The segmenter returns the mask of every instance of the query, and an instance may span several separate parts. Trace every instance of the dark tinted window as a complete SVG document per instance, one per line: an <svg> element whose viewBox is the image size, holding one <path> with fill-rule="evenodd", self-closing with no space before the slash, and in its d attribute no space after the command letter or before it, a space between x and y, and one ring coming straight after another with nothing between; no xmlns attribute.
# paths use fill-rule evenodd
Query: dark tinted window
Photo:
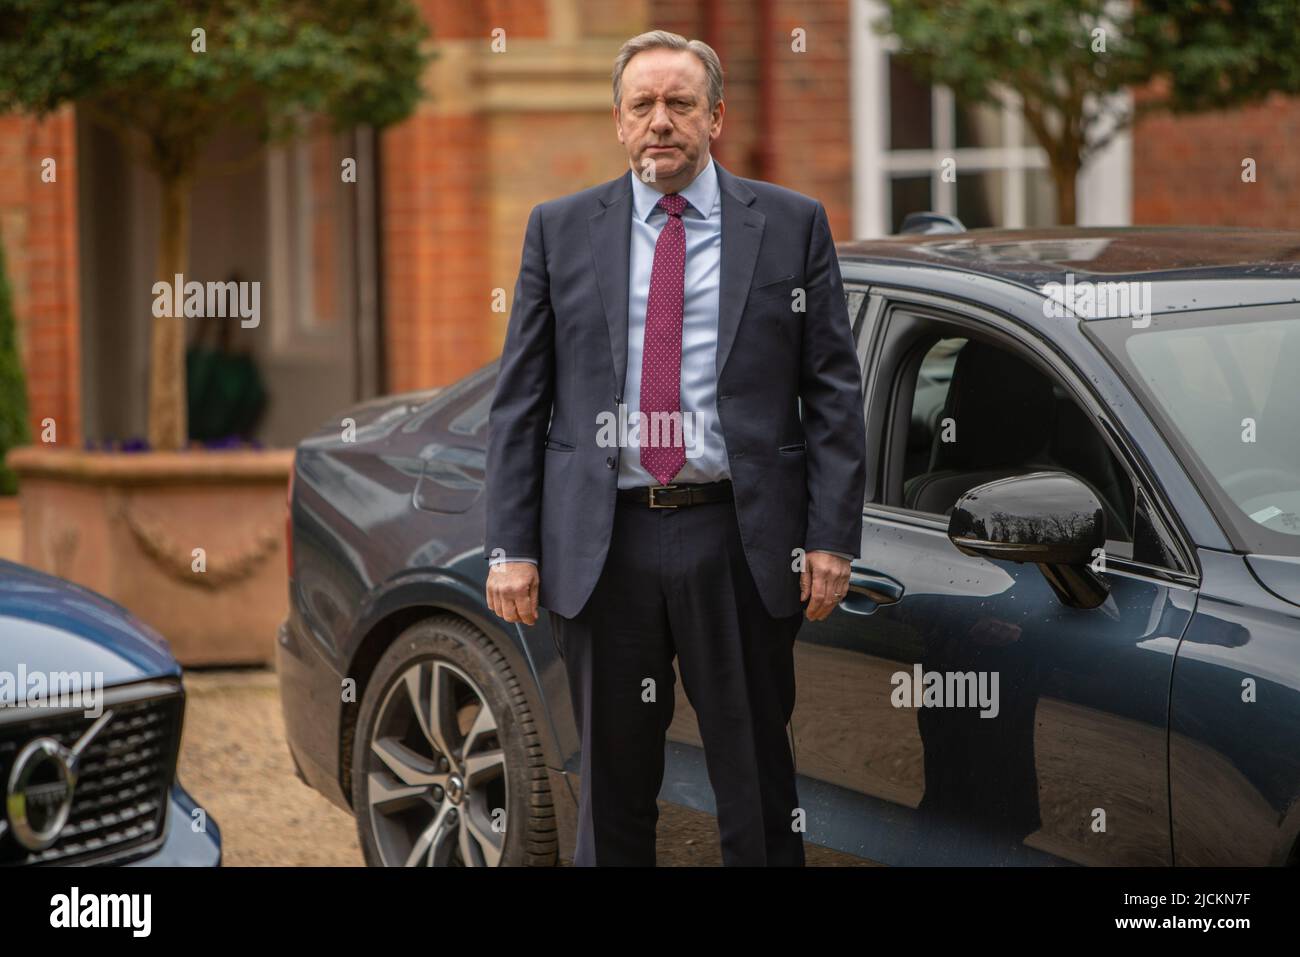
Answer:
<svg viewBox="0 0 1300 957"><path fill-rule="evenodd" d="M930 514L948 515L963 492L986 482L1039 470L1067 471L1088 483L1099 496L1107 515L1108 539L1118 543L1133 542L1134 485L1093 422L1064 388L1022 358L999 346L980 340L955 335L934 339L919 358L905 445L903 502L887 503ZM1132 557L1132 549L1118 549L1118 557Z"/></svg>

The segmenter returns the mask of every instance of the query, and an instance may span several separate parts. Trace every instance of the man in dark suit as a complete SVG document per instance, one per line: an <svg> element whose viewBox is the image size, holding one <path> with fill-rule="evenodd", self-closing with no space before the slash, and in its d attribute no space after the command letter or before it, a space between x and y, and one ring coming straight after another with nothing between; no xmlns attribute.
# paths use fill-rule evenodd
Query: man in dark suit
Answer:
<svg viewBox="0 0 1300 957"><path fill-rule="evenodd" d="M487 600L505 621L535 624L538 606L547 609L566 667L583 750L575 865L653 864L665 737L674 707L674 656L699 722L726 864L803 865L804 854L788 727L795 700L793 644L803 618L824 619L847 592L850 560L859 550L866 468L861 383L833 240L822 203L787 189L731 175L709 156L723 118L721 65L708 45L658 30L627 41L615 61L613 117L631 169L608 183L532 208L488 430L486 506Z"/></svg>

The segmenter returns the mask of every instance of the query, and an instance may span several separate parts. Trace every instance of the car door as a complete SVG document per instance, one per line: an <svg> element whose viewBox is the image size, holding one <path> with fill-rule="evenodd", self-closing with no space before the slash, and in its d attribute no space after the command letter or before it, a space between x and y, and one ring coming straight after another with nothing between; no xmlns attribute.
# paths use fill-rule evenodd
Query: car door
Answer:
<svg viewBox="0 0 1300 957"><path fill-rule="evenodd" d="M910 303L901 295L882 305L881 331L867 375L868 452L881 469L864 511L861 557L853 562L850 594L827 621L803 624L796 650L798 697L792 725L809 840L888 864L976 865L1054 863L1171 864L1166 744L1169 686L1175 649L1194 604L1189 553L1118 438L1076 374L1007 319L969 307ZM946 515L908 506L905 489L926 485L933 465L946 432L984 434L991 453L1001 429L1027 429L1031 411L1006 407L1002 424L944 415L957 380L979 382L960 354L972 340L997 348L1045 378L1052 412L1041 455L1024 467L1058 467L1105 488L1112 535L1101 558L1109 594L1102 605L1089 611L1064 605L1036 566L964 555L948 540ZM978 443L963 475L981 477L1006 461L981 463ZM1001 387L995 376L980 383L985 396ZM996 401L972 406L997 414ZM1032 373L1001 378L1024 382Z"/></svg>
<svg viewBox="0 0 1300 957"><path fill-rule="evenodd" d="M667 732L665 775L660 797L678 804L711 813L716 811L696 712L685 694L678 694L675 699L673 717ZM858 352L859 364L865 366L866 350L873 339L873 331L882 303L881 297L869 296L869 287L846 276L843 284L847 311ZM675 687L684 688L678 663L675 657L673 663Z"/></svg>

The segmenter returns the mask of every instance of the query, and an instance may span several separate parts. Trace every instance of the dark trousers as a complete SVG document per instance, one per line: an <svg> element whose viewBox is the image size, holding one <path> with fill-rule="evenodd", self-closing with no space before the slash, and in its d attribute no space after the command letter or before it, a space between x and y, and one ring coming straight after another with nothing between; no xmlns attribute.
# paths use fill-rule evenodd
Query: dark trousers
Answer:
<svg viewBox="0 0 1300 957"><path fill-rule="evenodd" d="M665 736L673 715L676 655L686 693L697 714L710 782L715 795L723 861L727 865L804 865L803 835L793 828L798 801L787 726L795 703L793 646L803 615L774 620L764 609L744 556L732 501L661 509L619 501L607 561L592 595L578 616L569 620L550 611L551 625L564 659L583 750L575 866L655 865L656 801L664 774Z"/></svg>

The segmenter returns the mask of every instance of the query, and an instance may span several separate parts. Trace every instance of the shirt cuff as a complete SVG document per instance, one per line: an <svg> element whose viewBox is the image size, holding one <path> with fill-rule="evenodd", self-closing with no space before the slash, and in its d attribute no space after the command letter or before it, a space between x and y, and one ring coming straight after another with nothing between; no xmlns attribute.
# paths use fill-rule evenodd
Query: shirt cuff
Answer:
<svg viewBox="0 0 1300 957"><path fill-rule="evenodd" d="M820 551L828 553L847 560L852 561L854 556L844 553L823 549L812 549L808 551Z"/></svg>
<svg viewBox="0 0 1300 957"><path fill-rule="evenodd" d="M502 556L489 559L489 566L510 562L525 562L537 565L538 563L537 559L526 557L516 557Z"/></svg>

